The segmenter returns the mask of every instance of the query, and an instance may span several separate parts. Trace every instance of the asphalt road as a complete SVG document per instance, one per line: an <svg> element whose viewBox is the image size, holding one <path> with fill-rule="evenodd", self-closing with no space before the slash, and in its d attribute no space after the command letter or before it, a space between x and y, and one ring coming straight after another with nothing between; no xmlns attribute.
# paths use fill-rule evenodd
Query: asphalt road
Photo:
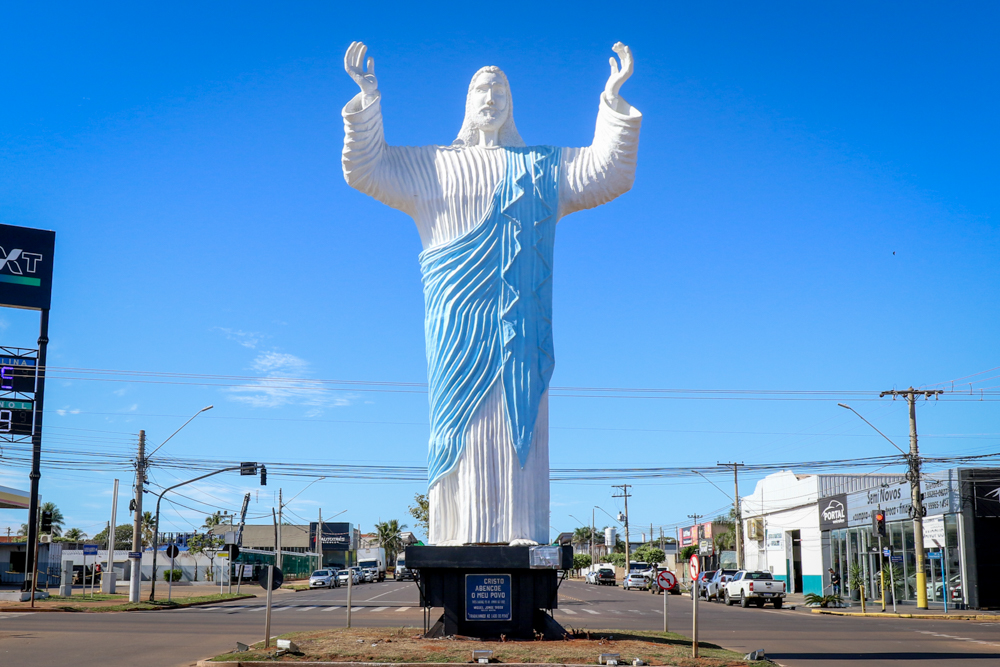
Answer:
<svg viewBox="0 0 1000 667"><path fill-rule="evenodd" d="M704 602L699 603L700 640L742 652L763 648L777 663L794 667L815 667L848 662L856 667L925 665L1000 665L1000 623L851 618L815 615L803 610L745 609ZM91 614L47 613L0 613L0 665L24 666L66 664L75 667L138 665L145 667L177 667L231 649L237 640L248 643L264 638L264 596L256 599L173 611ZM576 581L563 583L556 617L566 628L662 630L662 597L618 588L585 585ZM422 626L422 616L414 583L387 583L355 586L352 601L352 622L355 627ZM276 593L272 615L272 633L342 626L346 620L346 589ZM691 635L691 601L689 597L669 596L669 630Z"/></svg>

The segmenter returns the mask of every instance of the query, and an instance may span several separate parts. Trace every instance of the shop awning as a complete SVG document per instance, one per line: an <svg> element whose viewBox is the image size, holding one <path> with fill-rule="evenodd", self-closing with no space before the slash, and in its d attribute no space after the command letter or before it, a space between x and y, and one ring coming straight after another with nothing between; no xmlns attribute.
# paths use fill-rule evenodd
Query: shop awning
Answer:
<svg viewBox="0 0 1000 667"><path fill-rule="evenodd" d="M0 509L27 509L29 505L29 492L6 487L0 486Z"/></svg>

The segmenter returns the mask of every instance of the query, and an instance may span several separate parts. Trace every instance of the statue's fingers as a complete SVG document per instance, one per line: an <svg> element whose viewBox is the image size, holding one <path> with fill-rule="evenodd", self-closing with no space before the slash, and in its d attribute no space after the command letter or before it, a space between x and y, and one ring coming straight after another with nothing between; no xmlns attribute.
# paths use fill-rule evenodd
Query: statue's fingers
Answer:
<svg viewBox="0 0 1000 667"><path fill-rule="evenodd" d="M353 65L353 57L357 42L352 42L348 48L345 54L344 60L345 70L350 72Z"/></svg>
<svg viewBox="0 0 1000 667"><path fill-rule="evenodd" d="M625 45L622 55L622 65L627 77L632 74L634 67L634 59L631 51L629 47Z"/></svg>
<svg viewBox="0 0 1000 667"><path fill-rule="evenodd" d="M611 56L609 59L611 70L611 76L616 77L619 72L618 63L615 57Z"/></svg>
<svg viewBox="0 0 1000 667"><path fill-rule="evenodd" d="M362 43L359 50L357 66L363 72L365 62L365 58L367 50L367 46Z"/></svg>
<svg viewBox="0 0 1000 667"><path fill-rule="evenodd" d="M369 57L367 61L367 70L369 74L374 75L374 59L373 57Z"/></svg>
<svg viewBox="0 0 1000 667"><path fill-rule="evenodd" d="M628 49L623 44L621 41L617 42L613 45L612 50L620 55L622 54L623 49Z"/></svg>

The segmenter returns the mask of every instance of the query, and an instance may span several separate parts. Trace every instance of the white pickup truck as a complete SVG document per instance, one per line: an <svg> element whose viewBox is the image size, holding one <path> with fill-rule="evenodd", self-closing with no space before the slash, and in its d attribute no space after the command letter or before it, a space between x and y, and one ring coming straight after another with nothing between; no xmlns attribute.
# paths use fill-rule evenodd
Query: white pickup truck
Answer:
<svg viewBox="0 0 1000 667"><path fill-rule="evenodd" d="M726 605L731 605L738 601L742 607L747 608L751 601L758 607L763 607L766 602L771 601L776 609L781 608L786 594L784 581L775 581L771 572L761 571L755 572L740 570L725 584L724 595Z"/></svg>

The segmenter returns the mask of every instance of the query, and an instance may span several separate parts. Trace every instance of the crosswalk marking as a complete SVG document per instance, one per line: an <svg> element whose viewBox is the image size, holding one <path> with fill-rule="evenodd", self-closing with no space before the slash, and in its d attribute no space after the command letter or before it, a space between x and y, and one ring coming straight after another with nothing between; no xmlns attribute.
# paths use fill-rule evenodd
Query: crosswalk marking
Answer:
<svg viewBox="0 0 1000 667"><path fill-rule="evenodd" d="M384 611L388 609L388 607L379 607L372 609L372 613Z"/></svg>
<svg viewBox="0 0 1000 667"><path fill-rule="evenodd" d="M578 613L577 612L572 610L566 609L559 609L561 612L572 615L576 615Z"/></svg>
<svg viewBox="0 0 1000 667"><path fill-rule="evenodd" d="M405 611L410 608L408 607L399 607L396 611L396 613Z"/></svg>
<svg viewBox="0 0 1000 667"><path fill-rule="evenodd" d="M599 615L600 612L593 610L584 608L583 611L595 615Z"/></svg>
<svg viewBox="0 0 1000 667"><path fill-rule="evenodd" d="M356 606L351 608L352 613L356 613L361 611L365 609L365 607Z"/></svg>
<svg viewBox="0 0 1000 667"><path fill-rule="evenodd" d="M342 608L341 606L331 606L326 608L323 610L327 612Z"/></svg>
<svg viewBox="0 0 1000 667"><path fill-rule="evenodd" d="M309 606L305 607L300 607L297 609L301 612L302 611L307 611L318 608L315 606Z"/></svg>

